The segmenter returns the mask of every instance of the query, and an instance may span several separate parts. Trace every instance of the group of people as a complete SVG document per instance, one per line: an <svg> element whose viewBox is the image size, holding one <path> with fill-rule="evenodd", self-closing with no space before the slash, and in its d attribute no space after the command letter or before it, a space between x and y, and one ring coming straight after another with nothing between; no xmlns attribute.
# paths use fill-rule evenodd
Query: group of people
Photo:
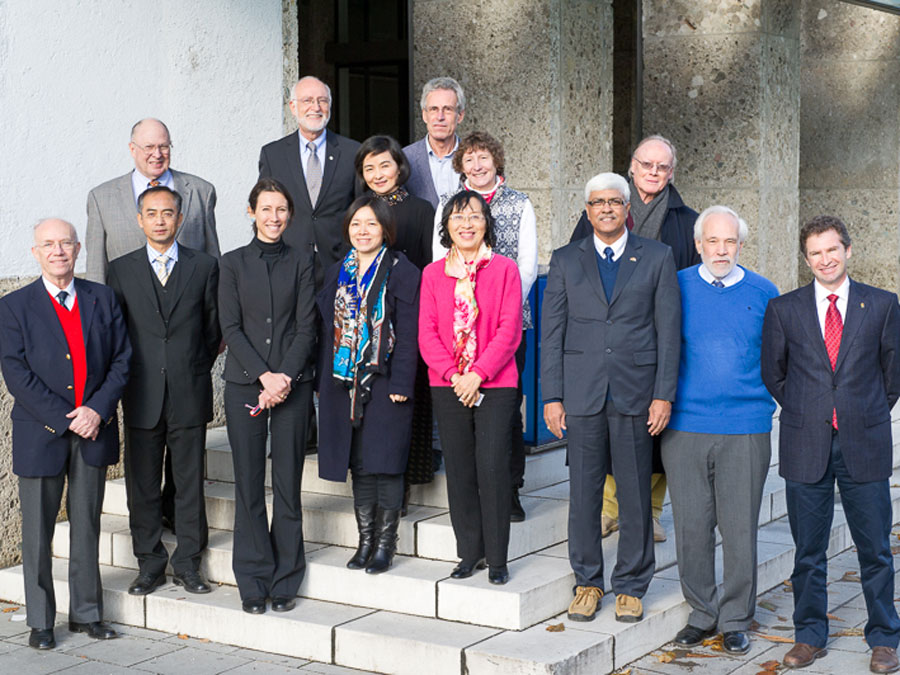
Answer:
<svg viewBox="0 0 900 675"><path fill-rule="evenodd" d="M247 210L253 221L250 243L220 256L211 183L171 168L172 143L165 124L150 118L134 124L129 145L135 170L90 190L86 241L88 280L73 278L81 244L71 223L50 218L35 225L33 253L41 268L41 279L0 299L0 366L13 397L13 456L23 514L23 557L30 645L43 650L55 646L50 542L65 480L71 526L69 627L101 640L117 635L103 620L97 541L106 467L118 460L117 402L123 401L129 522L139 570L128 592L144 596L164 584L169 563L173 582L196 594L213 590L199 569L208 536L203 493L205 426L213 418L211 368L226 347L224 404L235 475L233 567L244 612L291 611L305 572L300 485L315 398L318 402L318 469L324 480L351 481L359 544L346 565L375 575L391 568L409 484L431 481L436 462L431 415L436 419L459 562L448 575L461 580L486 567L490 583L506 584L510 523L526 518L519 496L524 474L521 408L526 329L534 327L528 296L537 275L536 213L527 195L506 184L503 145L487 132L456 135L465 114L464 91L453 78L435 78L424 85L420 104L427 135L405 149L385 135L360 143L328 131L332 93L320 79L305 76L295 86L289 103L300 130L263 147ZM873 673L896 670L900 623L893 605L893 565L890 548L891 408L900 394L900 316L896 295L849 280L850 237L842 221L825 215L801 227L800 246L815 282L781 297L769 280L737 264L748 226L731 208L714 204L699 214L685 205L673 184L676 148L662 136L649 136L634 149L627 177L597 174L584 187L585 209L568 245L553 252L541 313L541 373L545 423L567 446L570 478L569 557L576 578L568 619L592 621L605 593L602 537L620 531L612 583L617 621L639 622L654 569L654 542L666 538L658 519L669 482L682 590L693 611L674 641L688 648L722 630L725 650L745 654L756 595L756 535L775 401L780 404L780 471L786 480L789 521L797 547L794 575L796 643L784 663L797 668L825 655L827 634L826 553L836 480L861 562ZM722 535L724 587L718 595L715 570L716 527ZM272 515L266 515L266 458L271 460ZM171 558L161 540L164 526L174 531L177 544Z"/></svg>

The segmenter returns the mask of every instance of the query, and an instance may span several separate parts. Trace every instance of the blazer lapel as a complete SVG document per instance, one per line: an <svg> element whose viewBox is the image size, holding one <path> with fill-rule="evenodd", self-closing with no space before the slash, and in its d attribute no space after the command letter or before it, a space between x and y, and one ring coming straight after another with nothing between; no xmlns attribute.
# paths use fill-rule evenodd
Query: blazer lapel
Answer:
<svg viewBox="0 0 900 675"><path fill-rule="evenodd" d="M592 237L587 237L581 244L582 253L581 260L583 269L595 292L604 306L608 305L606 295L602 283L597 265L597 259Z"/></svg>
<svg viewBox="0 0 900 675"><path fill-rule="evenodd" d="M287 138L285 146L286 154L283 159L287 169L287 173L294 185L286 186L291 193L304 201L308 208L309 213L313 211L314 207L310 200L308 188L301 163L301 158L299 138L299 131L285 137ZM296 204L294 218L300 209Z"/></svg>
<svg viewBox="0 0 900 675"><path fill-rule="evenodd" d="M137 212L137 207L132 185L132 174L128 173L121 177L117 184L117 197L122 217L127 226L138 227L136 218Z"/></svg>
<svg viewBox="0 0 900 675"><path fill-rule="evenodd" d="M184 216L184 220L182 223L182 228L184 225L184 221L187 221L193 194L193 190L189 181L183 173L171 169L173 180L174 188L182 198L182 206L181 211Z"/></svg>
<svg viewBox="0 0 900 675"><path fill-rule="evenodd" d="M90 289L88 285L77 279L75 281L76 293L85 344L87 344L88 336L90 332L91 325L94 314L96 298Z"/></svg>
<svg viewBox="0 0 900 675"><path fill-rule="evenodd" d="M867 311L865 306L866 294L858 285L851 280L848 297L847 309L845 317L838 356L836 363L835 372L840 368L865 317Z"/></svg>
<svg viewBox="0 0 900 675"><path fill-rule="evenodd" d="M800 290L796 311L799 321L806 331L810 344L815 345L814 349L824 361L828 368L831 369L831 364L828 355L818 317L813 282Z"/></svg>
<svg viewBox="0 0 900 675"><path fill-rule="evenodd" d="M169 315L174 311L196 268L194 252L184 247L179 246L179 254L178 261L175 263L175 267L180 267L179 272L175 277L175 286L172 290L173 295Z"/></svg>
<svg viewBox="0 0 900 675"><path fill-rule="evenodd" d="M32 284L32 308L35 313L46 325L49 333L53 335L62 345L67 345L65 335L58 317L52 304L55 301L50 297L45 288L42 279L40 278Z"/></svg>
<svg viewBox="0 0 900 675"><path fill-rule="evenodd" d="M413 170L419 175L423 177L422 181L426 188L429 195L429 200L433 203L439 203L440 199L435 187L432 177L428 155L428 142L425 136L422 140L417 152L415 154L416 165Z"/></svg>
<svg viewBox="0 0 900 675"><path fill-rule="evenodd" d="M340 157L341 152L340 147L335 139L335 135L326 131L325 163L324 163L322 184L318 196L317 203L321 201L323 196L327 193L332 179L335 173L337 163Z"/></svg>
<svg viewBox="0 0 900 675"><path fill-rule="evenodd" d="M611 296L610 305L614 304L632 275L638 264L641 258L642 245L636 236L629 233L626 240L626 245L622 255L619 259L619 264L614 288Z"/></svg>

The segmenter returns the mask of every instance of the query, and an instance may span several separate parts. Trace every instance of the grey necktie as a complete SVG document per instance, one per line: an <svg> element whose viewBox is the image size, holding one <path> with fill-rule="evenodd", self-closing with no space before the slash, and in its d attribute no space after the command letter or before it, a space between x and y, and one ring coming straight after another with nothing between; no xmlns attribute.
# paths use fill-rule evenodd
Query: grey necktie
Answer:
<svg viewBox="0 0 900 675"><path fill-rule="evenodd" d="M63 290L58 293L56 297L59 303L63 308L69 310L66 306L66 302L68 295L67 291Z"/></svg>
<svg viewBox="0 0 900 675"><path fill-rule="evenodd" d="M306 146L310 152L310 156L308 160L307 167L306 178L309 195L312 206L315 207L320 190L322 181L322 168L318 156L315 142L309 141Z"/></svg>
<svg viewBox="0 0 900 675"><path fill-rule="evenodd" d="M717 278L712 283L713 286L719 288L724 288L724 284L721 280Z"/></svg>

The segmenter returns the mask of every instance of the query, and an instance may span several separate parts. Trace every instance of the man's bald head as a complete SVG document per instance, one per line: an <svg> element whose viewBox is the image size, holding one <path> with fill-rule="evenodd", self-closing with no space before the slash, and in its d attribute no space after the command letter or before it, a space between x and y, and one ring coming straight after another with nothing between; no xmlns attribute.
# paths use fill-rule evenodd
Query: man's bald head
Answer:
<svg viewBox="0 0 900 675"><path fill-rule="evenodd" d="M139 121L132 127L131 138L129 148L135 163L135 169L146 178L152 180L158 179L168 170L171 156L171 141L169 131L165 124L156 118L146 118Z"/></svg>
<svg viewBox="0 0 900 675"><path fill-rule="evenodd" d="M66 288L74 276L75 263L80 250L80 246L76 230L70 222L56 218L48 218L40 221L34 226L34 244L32 248L32 253L40 265L42 274L46 279L60 288Z"/></svg>

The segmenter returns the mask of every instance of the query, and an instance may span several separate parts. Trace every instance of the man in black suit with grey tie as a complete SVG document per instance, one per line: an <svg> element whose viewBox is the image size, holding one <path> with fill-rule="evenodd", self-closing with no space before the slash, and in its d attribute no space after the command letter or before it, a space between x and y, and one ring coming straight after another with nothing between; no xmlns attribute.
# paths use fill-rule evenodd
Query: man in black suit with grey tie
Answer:
<svg viewBox="0 0 900 675"><path fill-rule="evenodd" d="M293 89L290 108L300 126L297 132L262 147L259 160L259 178L271 177L282 183L290 193L295 207L290 227L285 230L284 240L287 245L315 253L315 267L316 287L321 286L327 268L346 254L348 246L343 239L341 227L344 212L360 191L356 178L354 162L359 143L325 129L330 119L332 98L330 88L318 78L308 76L300 79Z"/></svg>
<svg viewBox="0 0 900 675"><path fill-rule="evenodd" d="M128 589L131 595L146 595L164 583L169 556L162 542L160 481L163 468L163 451L167 447L172 459L175 486L176 548L171 557L174 582L192 593L209 593L211 588L199 571L208 536L203 487L206 424L213 418L211 372L221 339L217 308L218 264L214 257L179 244L175 238L183 219L181 195L164 186L152 187L139 196L137 222L146 238L146 245L109 263L108 280L122 307L134 351L130 378L122 398L125 417L125 477L134 555L138 559L139 573Z"/></svg>

